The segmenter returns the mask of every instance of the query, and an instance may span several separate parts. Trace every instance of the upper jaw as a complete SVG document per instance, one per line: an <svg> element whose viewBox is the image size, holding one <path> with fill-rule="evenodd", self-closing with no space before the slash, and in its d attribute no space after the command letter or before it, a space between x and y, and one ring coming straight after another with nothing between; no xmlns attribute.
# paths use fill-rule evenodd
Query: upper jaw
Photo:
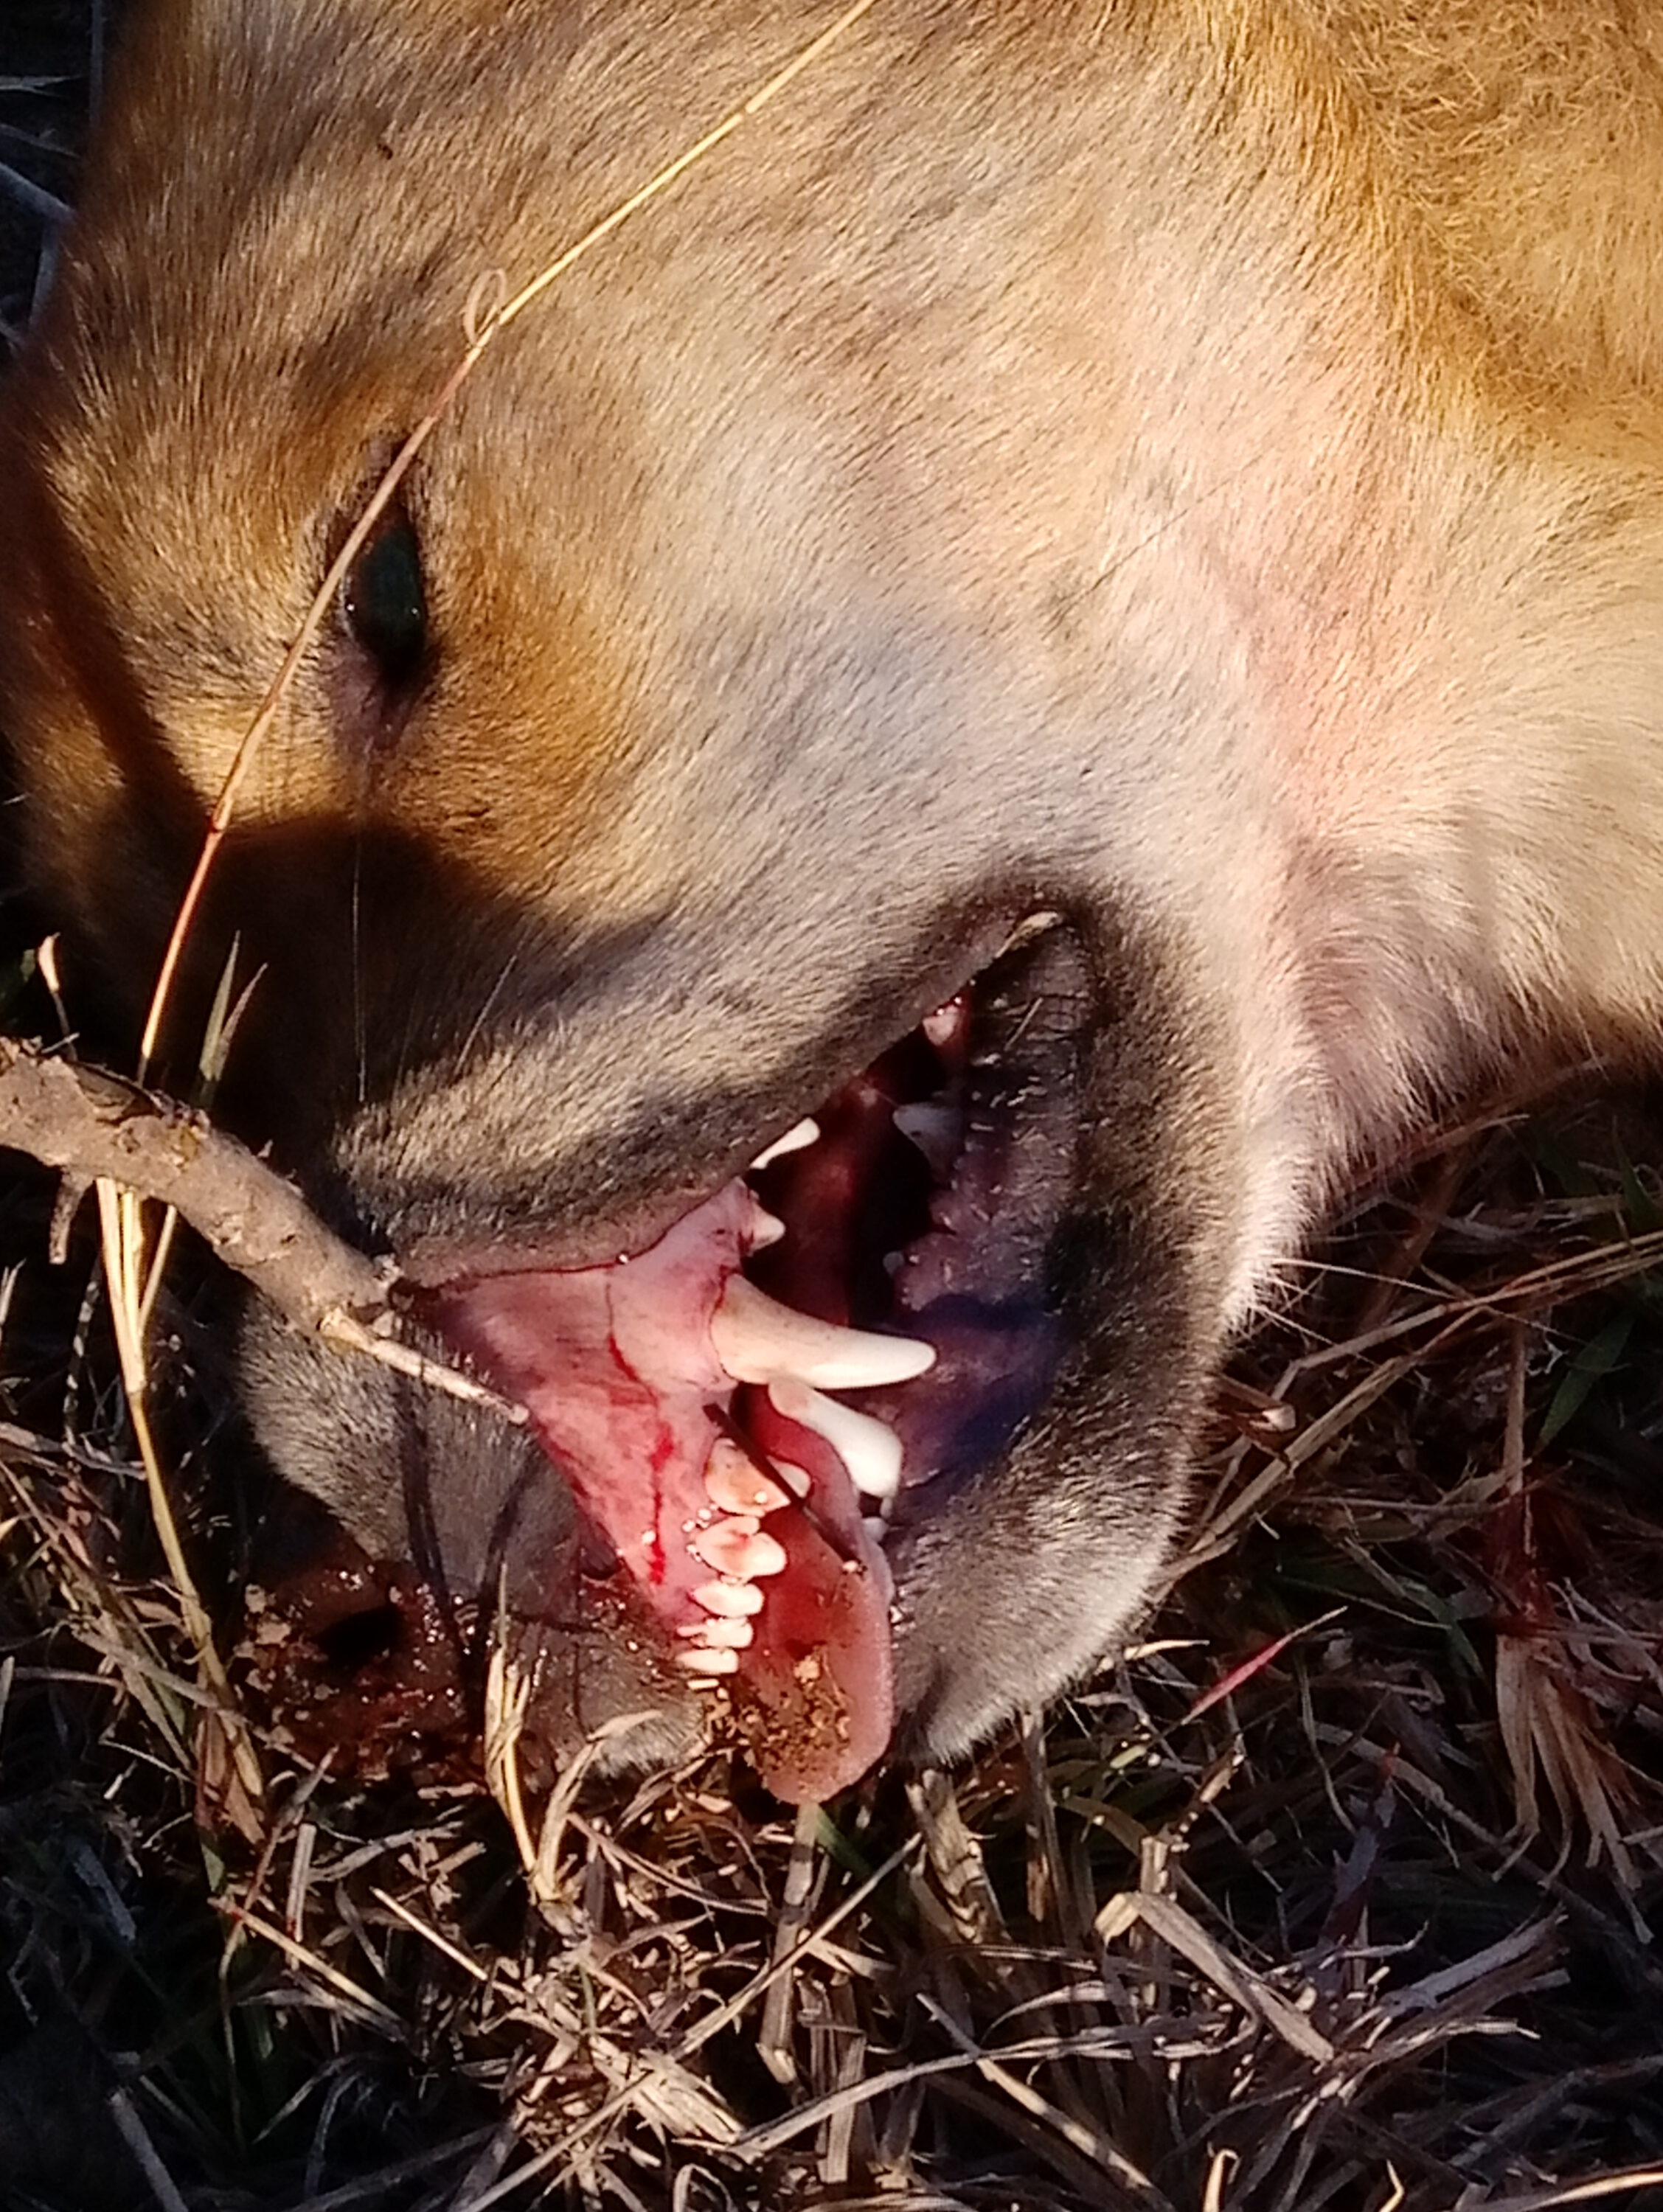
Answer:
<svg viewBox="0 0 1663 2212"><path fill-rule="evenodd" d="M858 966L832 966L822 980L792 967L770 1000L766 956L716 950L708 935L663 921L638 945L559 940L518 957L485 1024L471 1018L465 1004L482 988L476 959L435 977L449 1006L423 1014L432 1041L417 1061L371 1078L371 1098L345 1119L307 1173L322 1210L360 1243L393 1255L404 1280L431 1288L466 1275L598 1265L646 1247L880 1054L998 957L1040 902L1017 886L986 899L874 924Z"/></svg>

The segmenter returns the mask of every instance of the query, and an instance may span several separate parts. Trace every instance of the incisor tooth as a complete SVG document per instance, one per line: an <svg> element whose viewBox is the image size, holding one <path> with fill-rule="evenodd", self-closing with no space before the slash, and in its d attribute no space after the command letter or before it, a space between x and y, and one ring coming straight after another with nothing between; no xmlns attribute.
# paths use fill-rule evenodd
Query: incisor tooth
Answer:
<svg viewBox="0 0 1663 2212"><path fill-rule="evenodd" d="M754 1638L754 1625L750 1618L733 1615L710 1618L701 1622L685 1626L677 1632L682 1638L697 1640L705 1649L735 1650L748 1648Z"/></svg>
<svg viewBox="0 0 1663 2212"><path fill-rule="evenodd" d="M774 1511L790 1503L789 1487L771 1479L731 1437L720 1434L712 1444L704 1469L704 1486L712 1504L730 1514L760 1516Z"/></svg>
<svg viewBox="0 0 1663 2212"><path fill-rule="evenodd" d="M742 1581L752 1581L781 1573L787 1562L787 1554L777 1540L765 1531L758 1531L744 1523L718 1522L690 1540L689 1550L717 1574L732 1576Z"/></svg>
<svg viewBox="0 0 1663 2212"><path fill-rule="evenodd" d="M723 1370L736 1382L764 1384L788 1376L828 1389L874 1387L908 1381L925 1372L935 1361L935 1347L919 1340L850 1329L815 1319L771 1299L737 1272L730 1277L710 1323L711 1340Z"/></svg>
<svg viewBox="0 0 1663 2212"><path fill-rule="evenodd" d="M820 1132L818 1123L811 1118L805 1118L759 1152L751 1164L752 1171L761 1170L789 1153L806 1148L819 1139Z"/></svg>
<svg viewBox="0 0 1663 2212"><path fill-rule="evenodd" d="M765 1593L754 1583L728 1580L716 1580L696 1588L691 1594L696 1602L711 1614L729 1618L751 1618L762 1609Z"/></svg>
<svg viewBox="0 0 1663 2212"><path fill-rule="evenodd" d="M903 1454L900 1442L887 1425L872 1416L834 1401L793 1377L769 1384L769 1398L777 1412L821 1436L843 1461L856 1489L866 1496L880 1499L893 1498L899 1486Z"/></svg>
<svg viewBox="0 0 1663 2212"><path fill-rule="evenodd" d="M696 1644L677 1654L674 1664L697 1677L714 1677L737 1672L738 1655L735 1650Z"/></svg>

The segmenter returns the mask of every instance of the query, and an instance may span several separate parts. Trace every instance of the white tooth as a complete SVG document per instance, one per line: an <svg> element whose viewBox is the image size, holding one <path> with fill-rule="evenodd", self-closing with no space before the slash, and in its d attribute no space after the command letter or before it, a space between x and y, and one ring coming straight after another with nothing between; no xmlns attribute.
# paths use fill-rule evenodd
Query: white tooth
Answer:
<svg viewBox="0 0 1663 2212"><path fill-rule="evenodd" d="M788 1476L783 1481L773 1481L731 1437L720 1434L712 1444L704 1469L704 1486L712 1504L731 1516L761 1516L791 1503Z"/></svg>
<svg viewBox="0 0 1663 2212"><path fill-rule="evenodd" d="M886 1521L878 1516L862 1516L862 1528L870 1540L880 1547L886 1542L889 1530L889 1526Z"/></svg>
<svg viewBox="0 0 1663 2212"><path fill-rule="evenodd" d="M734 1381L760 1384L789 1376L831 1389L873 1387L907 1381L926 1371L935 1361L935 1347L918 1340L850 1329L806 1316L772 1299L738 1273L731 1275L710 1324L711 1341L723 1369Z"/></svg>
<svg viewBox="0 0 1663 2212"><path fill-rule="evenodd" d="M752 1207L746 1238L746 1249L750 1251L765 1250L780 1243L787 1233L786 1224L758 1205Z"/></svg>
<svg viewBox="0 0 1663 2212"><path fill-rule="evenodd" d="M689 1541L689 1551L719 1575L728 1575L748 1583L780 1573L787 1564L787 1554L777 1540L765 1531L758 1531L748 1522L722 1522L700 1532Z"/></svg>
<svg viewBox="0 0 1663 2212"><path fill-rule="evenodd" d="M748 1648L753 1639L754 1627L752 1619L738 1616L711 1617L699 1623L685 1626L676 1632L684 1638L697 1639L701 1648L721 1650L736 1650Z"/></svg>
<svg viewBox="0 0 1663 2212"><path fill-rule="evenodd" d="M960 1031L967 1018L968 1009L965 998L961 994L946 1002L924 1018L921 1025L926 1040L939 1049L952 1042Z"/></svg>
<svg viewBox="0 0 1663 2212"><path fill-rule="evenodd" d="M744 1517L746 1534L753 1531L759 1518L807 1497L813 1486L807 1472L790 1463L770 1460L761 1464L731 1437L719 1435L713 1443L704 1470L705 1487L713 1506L728 1515ZM710 1525L708 1510L702 1522L685 1523L685 1533L691 1535L697 1527Z"/></svg>
<svg viewBox="0 0 1663 2212"><path fill-rule="evenodd" d="M902 1444L887 1425L870 1415L833 1401L800 1381L789 1378L769 1384L769 1398L777 1412L819 1434L841 1457L856 1489L866 1496L883 1500L893 1497L900 1485Z"/></svg>
<svg viewBox="0 0 1663 2212"><path fill-rule="evenodd" d="M697 1677L714 1677L737 1672L738 1655L735 1650L695 1645L676 1655L675 1665Z"/></svg>
<svg viewBox="0 0 1663 2212"><path fill-rule="evenodd" d="M764 1169L779 1158L812 1145L819 1138L820 1132L818 1123L811 1118L806 1118L790 1128L758 1154L751 1164L752 1171Z"/></svg>
<svg viewBox="0 0 1663 2212"><path fill-rule="evenodd" d="M764 1592L753 1583L727 1580L718 1580L697 1587L692 1593L695 1601L710 1614L734 1620L752 1617L764 1606Z"/></svg>

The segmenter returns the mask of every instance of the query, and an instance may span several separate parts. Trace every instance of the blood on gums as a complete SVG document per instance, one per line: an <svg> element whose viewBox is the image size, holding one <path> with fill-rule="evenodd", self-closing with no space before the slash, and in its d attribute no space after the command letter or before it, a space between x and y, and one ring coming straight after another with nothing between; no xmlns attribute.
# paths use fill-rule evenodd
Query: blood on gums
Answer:
<svg viewBox="0 0 1663 2212"><path fill-rule="evenodd" d="M649 1583L661 1587L667 1577L667 1561L661 1531L663 1501L661 1476L675 1454L674 1438L667 1427L661 1425L648 1458L652 1480L652 1522L649 1541L644 1547ZM638 1392L651 1395L623 1352L614 1333L608 1329L607 1349L613 1364Z"/></svg>

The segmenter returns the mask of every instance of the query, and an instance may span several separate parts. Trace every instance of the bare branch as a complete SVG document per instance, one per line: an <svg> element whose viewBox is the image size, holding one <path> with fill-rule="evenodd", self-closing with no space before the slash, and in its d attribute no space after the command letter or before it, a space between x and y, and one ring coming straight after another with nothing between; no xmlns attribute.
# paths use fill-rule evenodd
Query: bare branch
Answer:
<svg viewBox="0 0 1663 2212"><path fill-rule="evenodd" d="M390 1295L398 1273L390 1261L378 1263L342 1241L317 1219L295 1187L197 1112L112 1074L17 1040L0 1036L0 1146L22 1152L62 1173L73 1196L104 1178L175 1209L226 1264L245 1277L293 1326L381 1360L454 1395L492 1406L513 1419L524 1413L467 1377L431 1360L393 1336Z"/></svg>

